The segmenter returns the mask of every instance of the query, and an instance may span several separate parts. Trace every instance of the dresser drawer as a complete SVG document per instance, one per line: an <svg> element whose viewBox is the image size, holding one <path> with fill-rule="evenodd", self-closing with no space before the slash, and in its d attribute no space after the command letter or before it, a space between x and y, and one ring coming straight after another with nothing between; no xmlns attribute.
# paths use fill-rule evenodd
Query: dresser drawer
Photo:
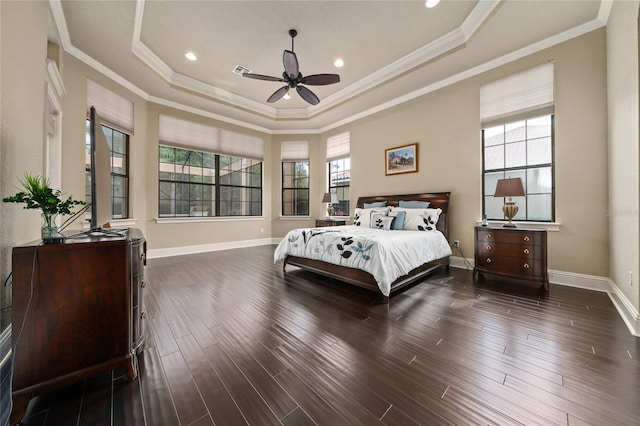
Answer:
<svg viewBox="0 0 640 426"><path fill-rule="evenodd" d="M523 259L540 259L542 255L541 251L539 247L530 243L528 244L502 244L489 241L490 242L480 241L477 246L477 251L480 256L500 256L515 257Z"/></svg>
<svg viewBox="0 0 640 426"><path fill-rule="evenodd" d="M542 243L542 237L540 232L514 231L508 230L508 231L488 229L477 230L477 237L479 241L490 242L496 242L508 244L516 244L539 245Z"/></svg>
<svg viewBox="0 0 640 426"><path fill-rule="evenodd" d="M542 262L532 259L524 259L513 257L501 257L481 256L479 259L479 265L476 266L482 269L488 273L502 274L515 277L517 278L528 279L542 276L543 272L546 276L546 271L543 271Z"/></svg>

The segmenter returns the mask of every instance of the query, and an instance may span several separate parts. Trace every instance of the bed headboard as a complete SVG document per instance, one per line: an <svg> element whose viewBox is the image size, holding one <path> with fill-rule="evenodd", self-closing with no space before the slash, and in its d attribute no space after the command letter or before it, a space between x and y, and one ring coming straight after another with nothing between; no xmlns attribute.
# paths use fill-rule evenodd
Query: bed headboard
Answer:
<svg viewBox="0 0 640 426"><path fill-rule="evenodd" d="M440 208L442 212L437 223L436 228L442 232L448 240L448 209L450 196L450 192L438 192L436 193L404 194L400 195L370 196L362 196L358 198L356 208L363 208L365 203L370 203L374 202L387 201L387 206L398 206L400 200L407 201L430 201L430 208Z"/></svg>

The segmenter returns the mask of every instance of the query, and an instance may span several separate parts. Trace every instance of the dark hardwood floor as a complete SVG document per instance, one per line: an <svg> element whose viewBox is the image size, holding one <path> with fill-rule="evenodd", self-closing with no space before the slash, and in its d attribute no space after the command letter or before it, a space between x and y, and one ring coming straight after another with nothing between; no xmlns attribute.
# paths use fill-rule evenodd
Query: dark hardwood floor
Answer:
<svg viewBox="0 0 640 426"><path fill-rule="evenodd" d="M119 370L31 400L24 425L278 425L417 425L553 424L558 425L640 425L640 339L632 337L605 293L552 285L547 296L524 283L514 287L496 282L473 286L471 272L452 268L449 273L441 272L391 298L389 305L380 304L380 296L290 267L284 276L281 263L273 265L273 246L250 248L148 260L146 306L148 312L146 341L138 358L140 377L131 383Z"/></svg>

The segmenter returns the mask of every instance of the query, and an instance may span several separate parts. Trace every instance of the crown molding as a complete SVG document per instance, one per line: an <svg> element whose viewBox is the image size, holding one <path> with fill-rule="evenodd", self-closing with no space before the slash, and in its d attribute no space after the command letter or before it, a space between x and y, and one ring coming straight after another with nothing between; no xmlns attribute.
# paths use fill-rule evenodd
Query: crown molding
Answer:
<svg viewBox="0 0 640 426"><path fill-rule="evenodd" d="M46 65L47 73L51 83L58 97L61 97L66 94L66 90L64 86L63 81L56 64L53 60L47 58Z"/></svg>
<svg viewBox="0 0 640 426"><path fill-rule="evenodd" d="M598 21L600 21L604 27L607 24L610 13L613 6L614 0L601 0L600 5L599 11L597 17Z"/></svg>

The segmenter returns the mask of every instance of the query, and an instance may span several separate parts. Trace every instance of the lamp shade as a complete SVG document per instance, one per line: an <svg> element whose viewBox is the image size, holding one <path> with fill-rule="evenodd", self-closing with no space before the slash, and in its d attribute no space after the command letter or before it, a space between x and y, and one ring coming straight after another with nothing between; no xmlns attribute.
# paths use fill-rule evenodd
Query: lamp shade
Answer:
<svg viewBox="0 0 640 426"><path fill-rule="evenodd" d="M331 193L324 193L322 200L322 203L330 203L331 201Z"/></svg>
<svg viewBox="0 0 640 426"><path fill-rule="evenodd" d="M499 179L497 182L496 189L493 197L503 197L524 196L525 194L521 178L509 178L505 179Z"/></svg>

